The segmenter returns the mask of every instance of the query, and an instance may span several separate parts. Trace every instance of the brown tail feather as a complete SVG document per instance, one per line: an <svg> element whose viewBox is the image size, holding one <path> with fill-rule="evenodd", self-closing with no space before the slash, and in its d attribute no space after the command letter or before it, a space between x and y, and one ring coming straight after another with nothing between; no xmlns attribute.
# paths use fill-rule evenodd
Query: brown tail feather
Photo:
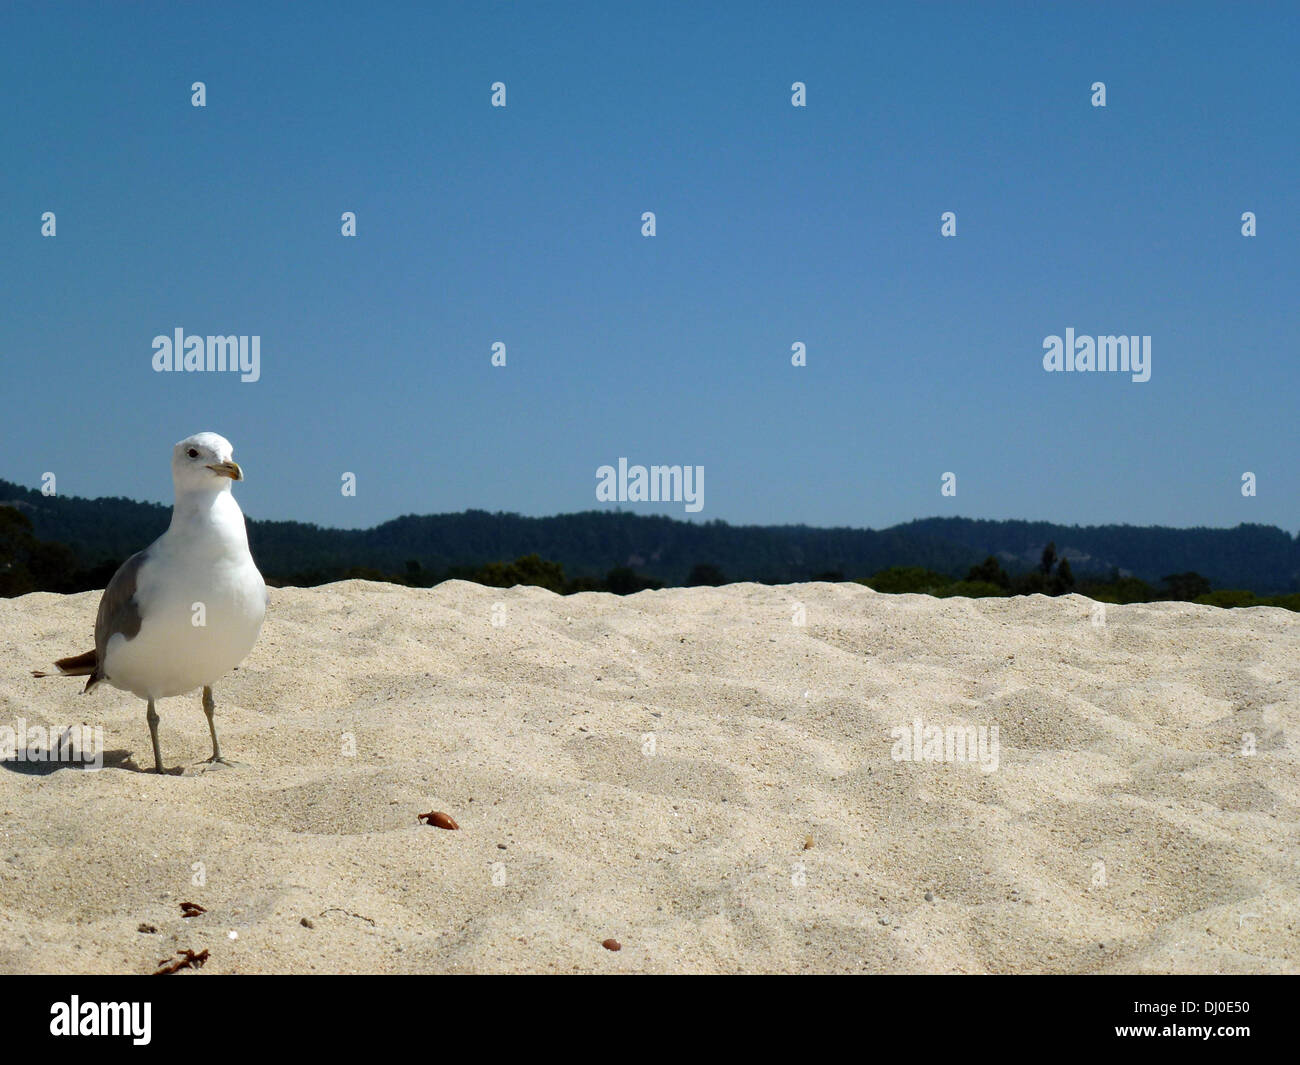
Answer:
<svg viewBox="0 0 1300 1065"><path fill-rule="evenodd" d="M97 655L95 649L82 654L63 658L56 660L54 664L62 675L73 676L89 676L95 672L97 664ZM44 677L54 675L41 671L32 671L34 677Z"/></svg>

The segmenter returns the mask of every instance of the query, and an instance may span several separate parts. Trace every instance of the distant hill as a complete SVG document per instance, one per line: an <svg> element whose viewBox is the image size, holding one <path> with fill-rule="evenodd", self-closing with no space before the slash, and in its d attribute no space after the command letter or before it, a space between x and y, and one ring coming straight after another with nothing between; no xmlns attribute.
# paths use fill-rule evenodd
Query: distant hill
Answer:
<svg viewBox="0 0 1300 1065"><path fill-rule="evenodd" d="M1032 569L1046 543L1055 542L1058 556L1068 558L1075 573L1099 574L1115 569L1153 583L1166 574L1196 570L1218 587L1249 589L1260 594L1282 594L1300 591L1300 539L1274 526L1244 523L1230 529L1119 525L1071 526L1043 522L978 520L963 518L928 518L895 527L890 531L941 538L947 543L982 557L995 554L1009 571Z"/></svg>
<svg viewBox="0 0 1300 1065"><path fill-rule="evenodd" d="M695 523L625 512L592 511L541 518L471 510L455 514L401 517L367 530L328 529L305 523L249 520L250 542L259 565L269 578L289 579L296 575L341 572L354 566L399 573L413 561L425 570L438 572L535 555L560 563L569 576L602 574L624 566L669 584L682 584L697 565L713 565L730 581L793 582L835 575L840 579L857 579L891 566L917 566L959 577L991 554L1011 573L1032 570L1050 541L1077 575L1131 574L1153 584L1168 574L1195 570L1217 587L1247 589L1264 596L1300 591L1300 540L1275 527L1243 524L1231 529L1060 525L1044 522L927 518L880 530L803 526L735 526L719 521ZM0 506L14 506L31 520L37 538L67 544L85 569L124 559L166 530L171 508L119 498L45 497L38 491L0 480Z"/></svg>

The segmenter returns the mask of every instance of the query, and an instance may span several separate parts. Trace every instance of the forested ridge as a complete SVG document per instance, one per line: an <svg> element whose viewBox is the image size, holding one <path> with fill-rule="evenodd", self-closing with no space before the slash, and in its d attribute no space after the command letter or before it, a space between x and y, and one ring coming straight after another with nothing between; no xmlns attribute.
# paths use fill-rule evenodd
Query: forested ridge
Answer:
<svg viewBox="0 0 1300 1065"><path fill-rule="evenodd" d="M690 522L623 511L593 511L538 518L473 510L454 514L406 515L365 530L332 529L298 522L247 520L253 554L269 583L311 585L356 576L427 586L449 577L540 584L561 592L591 589L634 591L643 587L747 581L786 583L818 579L920 584L938 595L947 587L984 585L984 594L1079 590L1127 582L1131 601L1147 598L1197 597L1225 589L1260 597L1300 594L1300 540L1273 526L1242 524L1230 529L1133 526L1069 526L1045 522L930 518L882 529L731 525L722 521ZM13 595L33 590L73 591L102 586L120 562L161 534L170 520L170 507L125 499L60 497L0 480L0 594Z"/></svg>

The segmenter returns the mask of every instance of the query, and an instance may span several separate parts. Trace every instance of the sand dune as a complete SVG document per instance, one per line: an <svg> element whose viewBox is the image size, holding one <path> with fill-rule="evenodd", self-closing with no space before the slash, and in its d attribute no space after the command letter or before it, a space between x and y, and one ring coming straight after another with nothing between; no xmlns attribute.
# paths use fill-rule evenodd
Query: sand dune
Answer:
<svg viewBox="0 0 1300 1065"><path fill-rule="evenodd" d="M211 951L204 973L430 971L1300 972L1300 616L1273 607L1230 611L1175 603L1110 608L1100 627L1084 597L976 600L881 595L856 585L738 586L563 598L538 589L494 590L456 581L425 591L355 581L310 590L276 589L260 644L217 692L222 748L247 768L200 772L210 746L198 695L161 702L163 758L184 775L153 776L143 702L108 687L82 698L79 680L30 678L26 670L89 647L98 593L0 600L0 726L102 725L107 755L101 772L12 760L0 766L0 972L149 972L180 948ZM997 769L954 761L900 761L893 728L997 725ZM417 823L431 809L450 813L460 832ZM181 901L200 903L207 913L182 919Z"/></svg>

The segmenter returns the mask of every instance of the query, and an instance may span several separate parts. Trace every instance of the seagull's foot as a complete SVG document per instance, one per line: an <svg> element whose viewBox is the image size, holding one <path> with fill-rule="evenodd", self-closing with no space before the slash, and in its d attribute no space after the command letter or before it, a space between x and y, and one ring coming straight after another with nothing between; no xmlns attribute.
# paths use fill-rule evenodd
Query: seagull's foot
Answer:
<svg viewBox="0 0 1300 1065"><path fill-rule="evenodd" d="M223 769L242 769L249 768L248 764L228 759L222 756L214 755L199 764L202 772L213 771Z"/></svg>

